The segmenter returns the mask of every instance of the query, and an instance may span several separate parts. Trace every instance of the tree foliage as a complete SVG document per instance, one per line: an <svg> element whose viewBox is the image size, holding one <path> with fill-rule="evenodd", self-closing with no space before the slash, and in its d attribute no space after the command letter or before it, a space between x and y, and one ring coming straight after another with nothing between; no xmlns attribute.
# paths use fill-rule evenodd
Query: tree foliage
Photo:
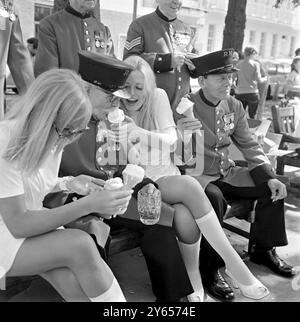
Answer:
<svg viewBox="0 0 300 322"><path fill-rule="evenodd" d="M273 5L277 8L280 8L281 5L286 2L290 2L296 7L300 5L300 0L275 0L275 4Z"/></svg>

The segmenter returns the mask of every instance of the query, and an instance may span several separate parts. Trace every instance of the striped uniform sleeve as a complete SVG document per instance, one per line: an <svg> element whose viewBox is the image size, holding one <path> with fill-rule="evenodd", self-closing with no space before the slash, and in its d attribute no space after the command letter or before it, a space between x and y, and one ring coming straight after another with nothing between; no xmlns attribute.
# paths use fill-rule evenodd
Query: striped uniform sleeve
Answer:
<svg viewBox="0 0 300 322"><path fill-rule="evenodd" d="M130 24L127 34L127 37L124 48L123 60L132 55L136 55L140 56L147 61L155 73L166 72L172 70L171 66L171 62L172 54L170 53L145 52L145 34L143 28L139 22L135 21Z"/></svg>

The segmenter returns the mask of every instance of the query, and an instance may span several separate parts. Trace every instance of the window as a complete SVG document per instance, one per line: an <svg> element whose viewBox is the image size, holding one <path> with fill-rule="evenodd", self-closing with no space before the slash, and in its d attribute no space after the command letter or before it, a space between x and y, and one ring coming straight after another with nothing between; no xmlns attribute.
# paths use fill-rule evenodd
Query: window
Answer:
<svg viewBox="0 0 300 322"><path fill-rule="evenodd" d="M39 23L43 18L52 14L52 6L45 5L41 4L35 4L34 11L34 15L35 33L36 37L38 33L38 27Z"/></svg>
<svg viewBox="0 0 300 322"><path fill-rule="evenodd" d="M250 30L249 41L250 44L255 44L255 40L256 32L254 30Z"/></svg>
<svg viewBox="0 0 300 322"><path fill-rule="evenodd" d="M271 55L272 57L276 57L277 53L278 38L278 34L273 34L272 40Z"/></svg>
<svg viewBox="0 0 300 322"><path fill-rule="evenodd" d="M209 52L214 51L215 37L216 25L214 25L210 24L208 27L208 34L207 47L207 51Z"/></svg>
<svg viewBox="0 0 300 322"><path fill-rule="evenodd" d="M295 46L295 36L291 36L290 42L289 57L293 57L294 56Z"/></svg>
<svg viewBox="0 0 300 322"><path fill-rule="evenodd" d="M154 0L143 0L143 6L145 7L149 7L154 8L156 3L156 1Z"/></svg>
<svg viewBox="0 0 300 322"><path fill-rule="evenodd" d="M259 49L259 53L261 57L264 57L265 55L265 48L266 38L266 34L267 33L263 32L262 31L261 36Z"/></svg>

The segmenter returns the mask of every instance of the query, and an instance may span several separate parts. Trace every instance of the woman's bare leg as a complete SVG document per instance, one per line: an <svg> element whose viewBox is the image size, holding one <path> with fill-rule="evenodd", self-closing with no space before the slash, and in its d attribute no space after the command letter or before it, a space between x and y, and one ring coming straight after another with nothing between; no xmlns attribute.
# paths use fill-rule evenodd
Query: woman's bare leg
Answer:
<svg viewBox="0 0 300 322"><path fill-rule="evenodd" d="M67 268L72 271L85 295L89 298L95 298L109 289L113 283L114 277L110 269L100 256L92 239L87 233L74 229L67 229L65 230L59 230L42 235L26 239L20 248L13 264L6 276L13 276L41 274L59 268Z"/></svg>
<svg viewBox="0 0 300 322"><path fill-rule="evenodd" d="M57 291L67 302L90 302L89 298L86 295L83 291L75 275L70 269L66 268L58 268L46 272L41 275L44 279L48 281Z"/></svg>
<svg viewBox="0 0 300 322"><path fill-rule="evenodd" d="M190 176L184 175L178 175L172 176L163 177L157 180L158 185L162 195L162 199L166 202L172 204L183 203L190 211L194 219L200 218L208 213L212 208L212 207L203 189L197 180Z"/></svg>
<svg viewBox="0 0 300 322"><path fill-rule="evenodd" d="M228 269L238 282L244 285L250 285L256 282L256 280L234 249L228 240L206 195L199 182L192 177L184 175L185 176L169 176L160 178L157 182L162 195L163 200L171 204L183 203L189 210L193 216L198 227L212 247L217 251L224 261Z"/></svg>

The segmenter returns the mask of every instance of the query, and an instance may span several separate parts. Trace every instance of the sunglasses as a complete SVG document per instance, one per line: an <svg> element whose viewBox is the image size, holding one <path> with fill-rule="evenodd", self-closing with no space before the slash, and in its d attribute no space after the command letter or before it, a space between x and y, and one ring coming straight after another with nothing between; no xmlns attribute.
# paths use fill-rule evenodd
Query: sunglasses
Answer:
<svg viewBox="0 0 300 322"><path fill-rule="evenodd" d="M90 129L88 126L86 128L82 129L73 130L73 129L66 128L61 131L60 131L55 123L54 122L53 126L57 133L59 138L68 138L70 137L79 135Z"/></svg>

